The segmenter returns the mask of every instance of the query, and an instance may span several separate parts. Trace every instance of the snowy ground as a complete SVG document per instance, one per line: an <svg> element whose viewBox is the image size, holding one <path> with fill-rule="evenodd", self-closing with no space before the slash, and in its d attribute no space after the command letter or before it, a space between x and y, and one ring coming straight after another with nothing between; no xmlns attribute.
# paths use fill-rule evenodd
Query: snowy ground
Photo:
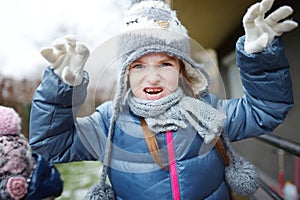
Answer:
<svg viewBox="0 0 300 200"><path fill-rule="evenodd" d="M84 197L90 187L95 184L99 182L101 171L102 165L98 162L85 161L83 162L77 162L64 164L60 164L56 165L56 166L59 171L64 182L64 189L62 195L59 197L55 199L59 200L71 200L75 199L77 200L84 199Z"/></svg>

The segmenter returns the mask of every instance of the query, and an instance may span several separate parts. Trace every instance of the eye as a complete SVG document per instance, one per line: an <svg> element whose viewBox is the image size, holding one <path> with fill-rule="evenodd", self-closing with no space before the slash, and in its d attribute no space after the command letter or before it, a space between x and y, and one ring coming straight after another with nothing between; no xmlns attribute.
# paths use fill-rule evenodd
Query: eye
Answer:
<svg viewBox="0 0 300 200"><path fill-rule="evenodd" d="M169 62L164 62L166 63L162 63L161 66L162 67L168 67L173 66L173 64Z"/></svg>
<svg viewBox="0 0 300 200"><path fill-rule="evenodd" d="M144 68L144 65L140 64L134 64L132 65L131 65L129 69L140 69Z"/></svg>

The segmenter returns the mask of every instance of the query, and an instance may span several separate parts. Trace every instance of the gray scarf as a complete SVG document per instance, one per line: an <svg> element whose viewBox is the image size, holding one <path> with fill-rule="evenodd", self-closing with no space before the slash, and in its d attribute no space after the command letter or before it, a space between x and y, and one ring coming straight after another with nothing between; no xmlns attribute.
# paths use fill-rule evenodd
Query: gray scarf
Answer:
<svg viewBox="0 0 300 200"><path fill-rule="evenodd" d="M200 136L204 139L204 143L210 143L214 138L220 134L222 129L223 123L225 119L225 115L207 103L201 100L185 96L181 88L179 88L171 94L165 97L158 100L147 100L141 99L134 97L131 91L127 94L127 101L130 108L133 113L139 116L144 117L150 130L156 133L161 132L169 131L171 130L175 131L181 128L187 128L187 121L194 127Z"/></svg>

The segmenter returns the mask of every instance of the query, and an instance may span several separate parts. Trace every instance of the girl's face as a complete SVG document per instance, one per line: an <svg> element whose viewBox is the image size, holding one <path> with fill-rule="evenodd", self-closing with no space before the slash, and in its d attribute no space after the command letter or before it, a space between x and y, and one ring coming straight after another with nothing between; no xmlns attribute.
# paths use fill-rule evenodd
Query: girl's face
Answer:
<svg viewBox="0 0 300 200"><path fill-rule="evenodd" d="M151 53L144 55L132 63L129 67L129 83L133 93L135 97L142 99L151 100L156 100L166 96L170 94L177 89L180 73L180 62L176 57L172 57L165 53Z"/></svg>

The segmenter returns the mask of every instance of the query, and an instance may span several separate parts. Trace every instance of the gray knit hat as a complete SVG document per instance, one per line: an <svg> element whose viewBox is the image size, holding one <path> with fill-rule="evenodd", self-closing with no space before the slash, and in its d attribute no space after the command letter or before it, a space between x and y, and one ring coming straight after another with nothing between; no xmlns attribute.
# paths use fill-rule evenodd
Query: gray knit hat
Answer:
<svg viewBox="0 0 300 200"><path fill-rule="evenodd" d="M183 61L188 78L192 82L191 89L195 95L205 96L210 89L210 78L211 74L202 61L209 59L210 64L217 70L216 66L204 48L189 36L186 29L177 18L175 11L171 9L169 5L161 0L134 0L129 10L125 12L120 24L120 32L116 35L108 39L91 52L90 56L86 63L86 70L90 69L93 72L90 78L93 85L93 79L97 79L95 83L100 84L101 80L99 80L103 74L103 70L117 69L118 76L117 85L117 92L114 94L118 105L118 100L123 98L128 88L126 72L129 65L134 61L145 54L157 52L163 52L176 57ZM198 51L196 55L190 51ZM95 73L95 69L100 69ZM96 73L101 72L100 75ZM205 57L204 60L201 56Z"/></svg>

